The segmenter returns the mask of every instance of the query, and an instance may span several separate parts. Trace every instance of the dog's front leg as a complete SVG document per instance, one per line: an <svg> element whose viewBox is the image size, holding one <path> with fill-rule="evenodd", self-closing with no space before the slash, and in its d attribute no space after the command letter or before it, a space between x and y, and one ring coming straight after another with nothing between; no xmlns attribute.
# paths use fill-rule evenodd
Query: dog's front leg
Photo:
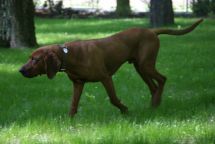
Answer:
<svg viewBox="0 0 215 144"><path fill-rule="evenodd" d="M73 82L73 95L71 105L69 114L71 117L75 115L77 112L78 106L82 92L84 85L84 83L80 82L81 83Z"/></svg>
<svg viewBox="0 0 215 144"><path fill-rule="evenodd" d="M110 99L110 102L115 106L120 109L121 113L126 113L128 112L128 108L120 102L121 101L117 98L113 83L112 78L110 77L102 81L102 83L106 90Z"/></svg>

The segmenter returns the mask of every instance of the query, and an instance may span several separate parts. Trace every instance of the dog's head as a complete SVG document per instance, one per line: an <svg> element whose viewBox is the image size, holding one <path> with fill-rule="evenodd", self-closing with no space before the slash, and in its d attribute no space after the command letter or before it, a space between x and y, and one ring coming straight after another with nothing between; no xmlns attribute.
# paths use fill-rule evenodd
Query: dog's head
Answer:
<svg viewBox="0 0 215 144"><path fill-rule="evenodd" d="M56 45L52 46L48 46L40 48L34 51L31 55L29 59L26 64L23 65L19 71L21 72L23 76L30 78L43 74L47 74L48 78L50 79L54 77L59 70L61 65L61 63L56 53L53 49L57 47Z"/></svg>

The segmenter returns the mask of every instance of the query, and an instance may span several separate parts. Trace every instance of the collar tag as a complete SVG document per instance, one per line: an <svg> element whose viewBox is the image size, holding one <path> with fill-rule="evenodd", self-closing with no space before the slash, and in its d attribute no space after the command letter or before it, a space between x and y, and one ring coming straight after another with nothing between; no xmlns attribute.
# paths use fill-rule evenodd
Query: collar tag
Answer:
<svg viewBox="0 0 215 144"><path fill-rule="evenodd" d="M63 47L63 51L66 55L68 52L68 48L67 47Z"/></svg>

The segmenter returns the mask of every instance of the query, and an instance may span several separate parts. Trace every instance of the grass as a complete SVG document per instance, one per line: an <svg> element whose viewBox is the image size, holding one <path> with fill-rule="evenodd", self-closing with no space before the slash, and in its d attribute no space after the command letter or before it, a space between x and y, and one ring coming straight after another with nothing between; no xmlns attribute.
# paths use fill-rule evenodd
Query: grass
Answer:
<svg viewBox="0 0 215 144"><path fill-rule="evenodd" d="M71 143L77 144L81 143L92 144L128 143L165 144L215 144L215 84L214 80L215 74L215 63L214 59L215 53L214 45L215 29L215 21L208 19L191 33L180 37L161 35L161 47L158 58L157 65L158 70L163 74L168 77L163 96L163 100L161 106L155 110L150 108L150 94L148 89L135 71L132 65L124 64L114 76L114 80L118 96L129 108L129 114L125 116L120 114L118 110L110 104L105 91L100 83L90 83L86 85L83 93L79 107L79 113L73 118L69 118L67 114L69 109L72 90L72 84L64 73L59 73L52 81L43 76L32 79L27 79L21 76L18 72L19 67L24 63L33 49L0 49L0 143L24 144L33 143ZM103 37L107 36L124 29L135 26L140 27L148 27L147 19L87 19L83 20L75 19L70 20L48 19L36 19L37 38L40 45L44 45L80 39L87 39ZM196 19L176 19L176 24L183 27L192 23Z"/></svg>

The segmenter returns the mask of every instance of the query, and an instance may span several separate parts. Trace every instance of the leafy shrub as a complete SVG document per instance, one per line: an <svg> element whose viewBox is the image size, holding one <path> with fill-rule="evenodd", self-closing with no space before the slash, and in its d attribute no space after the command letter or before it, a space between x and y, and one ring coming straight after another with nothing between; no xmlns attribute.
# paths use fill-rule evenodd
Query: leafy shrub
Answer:
<svg viewBox="0 0 215 144"><path fill-rule="evenodd" d="M197 16L208 16L209 12L211 14L215 14L215 0L193 0L192 3L192 7L193 13Z"/></svg>
<svg viewBox="0 0 215 144"><path fill-rule="evenodd" d="M215 0L211 0L210 7L212 13L215 14Z"/></svg>
<svg viewBox="0 0 215 144"><path fill-rule="evenodd" d="M210 0L193 0L192 5L193 13L197 16L207 16L210 11Z"/></svg>

